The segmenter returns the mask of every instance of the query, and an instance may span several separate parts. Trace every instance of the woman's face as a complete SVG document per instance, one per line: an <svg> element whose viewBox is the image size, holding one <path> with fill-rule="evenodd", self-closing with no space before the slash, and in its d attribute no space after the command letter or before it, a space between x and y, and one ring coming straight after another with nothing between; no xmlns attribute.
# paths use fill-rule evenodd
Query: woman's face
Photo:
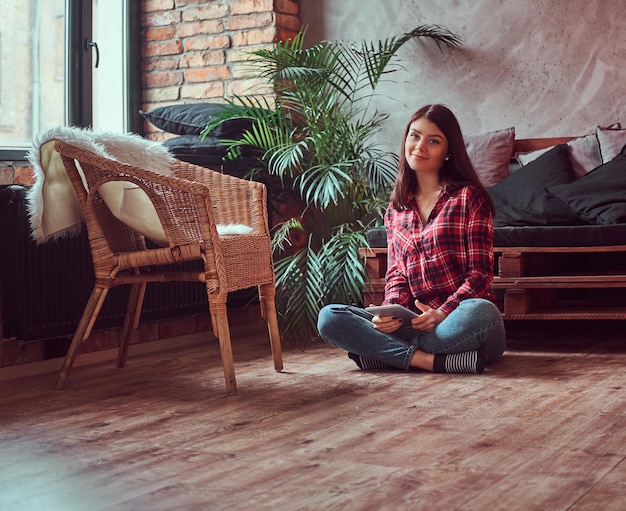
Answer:
<svg viewBox="0 0 626 511"><path fill-rule="evenodd" d="M448 156L448 143L447 139L436 124L423 117L410 124L409 130L405 142L405 157L408 164L411 169L416 172L420 172L437 173L444 163L444 159Z"/></svg>

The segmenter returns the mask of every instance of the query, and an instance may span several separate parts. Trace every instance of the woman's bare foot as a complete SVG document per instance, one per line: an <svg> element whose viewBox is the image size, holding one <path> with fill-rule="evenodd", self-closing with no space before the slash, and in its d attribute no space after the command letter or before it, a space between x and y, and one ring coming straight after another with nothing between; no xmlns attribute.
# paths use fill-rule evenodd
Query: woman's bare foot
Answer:
<svg viewBox="0 0 626 511"><path fill-rule="evenodd" d="M410 366L432 372L433 371L435 355L418 350L415 350L411 358Z"/></svg>

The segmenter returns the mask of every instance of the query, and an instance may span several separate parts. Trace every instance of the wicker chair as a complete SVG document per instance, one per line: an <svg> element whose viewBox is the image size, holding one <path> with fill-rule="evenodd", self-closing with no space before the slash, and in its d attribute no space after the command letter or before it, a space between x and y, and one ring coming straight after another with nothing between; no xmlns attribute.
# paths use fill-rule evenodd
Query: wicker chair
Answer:
<svg viewBox="0 0 626 511"><path fill-rule="evenodd" d="M78 325L59 374L56 387L61 390L64 386L82 341L88 337L108 292L112 287L130 284L129 302L120 340L117 366L124 368L131 331L137 327L147 282L197 281L205 283L214 334L218 336L227 392L236 393L236 383L226 305L228 292L258 286L262 315L267 322L275 371L282 371L282 353L275 306L275 282L266 207L266 190L264 184L237 178L181 161L174 161L172 176L165 176L98 156L85 150L57 141L55 145L74 188L87 229L95 273L95 284ZM129 186L143 190L153 205L167 240L167 247L147 248L144 236L117 219L105 203L99 190L105 183L109 186ZM252 226L252 233L243 235L218 235L218 225L231 223ZM203 270L172 271L158 267L191 260L202 260Z"/></svg>

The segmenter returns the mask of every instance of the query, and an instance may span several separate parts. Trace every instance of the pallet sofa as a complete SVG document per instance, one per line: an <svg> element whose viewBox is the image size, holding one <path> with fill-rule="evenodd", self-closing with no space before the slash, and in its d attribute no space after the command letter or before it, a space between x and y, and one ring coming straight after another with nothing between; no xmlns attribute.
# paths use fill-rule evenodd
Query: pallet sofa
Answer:
<svg viewBox="0 0 626 511"><path fill-rule="evenodd" d="M507 177L488 180L475 161L479 176L487 188L496 207L494 242L495 262L493 287L504 318L510 320L626 319L626 147L626 131L614 126L610 128L597 128L594 133L580 137L568 137L512 140ZM383 228L367 234L371 247L361 249L369 279L364 299L368 303L380 303L383 298L387 251Z"/></svg>

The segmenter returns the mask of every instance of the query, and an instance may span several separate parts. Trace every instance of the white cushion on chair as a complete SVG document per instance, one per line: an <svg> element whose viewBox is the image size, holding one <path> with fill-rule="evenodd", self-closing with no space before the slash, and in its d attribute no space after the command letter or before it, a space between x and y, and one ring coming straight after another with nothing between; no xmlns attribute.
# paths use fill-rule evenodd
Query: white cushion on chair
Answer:
<svg viewBox="0 0 626 511"><path fill-rule="evenodd" d="M108 182L100 186L99 192L104 202L116 218L157 244L163 246L168 246L168 241L155 208L148 196L142 189L132 183L118 182Z"/></svg>

